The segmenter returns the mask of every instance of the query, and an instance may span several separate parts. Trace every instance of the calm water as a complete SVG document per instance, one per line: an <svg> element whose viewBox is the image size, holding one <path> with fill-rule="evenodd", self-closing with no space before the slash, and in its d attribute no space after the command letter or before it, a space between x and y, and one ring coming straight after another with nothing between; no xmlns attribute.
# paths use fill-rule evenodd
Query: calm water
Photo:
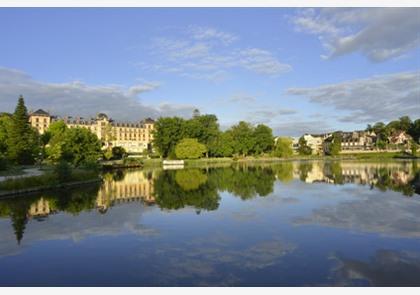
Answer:
<svg viewBox="0 0 420 295"><path fill-rule="evenodd" d="M0 285L5 286L133 286L248 286L391 285L420 285L420 213L419 162L366 163L352 162L294 162L264 166L237 166L221 168L170 170L141 170L121 171L105 175L104 184L65 191L0 200Z"/></svg>

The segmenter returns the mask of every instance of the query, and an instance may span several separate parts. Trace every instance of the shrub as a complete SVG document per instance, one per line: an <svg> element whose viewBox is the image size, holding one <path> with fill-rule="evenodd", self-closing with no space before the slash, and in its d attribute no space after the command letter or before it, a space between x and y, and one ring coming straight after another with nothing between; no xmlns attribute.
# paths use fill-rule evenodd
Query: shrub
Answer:
<svg viewBox="0 0 420 295"><path fill-rule="evenodd" d="M175 150L175 154L177 158L182 159L197 159L202 157L204 153L206 153L207 149L205 145L200 143L199 143L197 139L189 138L184 138L176 145Z"/></svg>
<svg viewBox="0 0 420 295"><path fill-rule="evenodd" d="M72 175L72 169L70 165L65 161L60 161L59 163L54 166L53 174L57 179L59 183L63 183L70 180Z"/></svg>

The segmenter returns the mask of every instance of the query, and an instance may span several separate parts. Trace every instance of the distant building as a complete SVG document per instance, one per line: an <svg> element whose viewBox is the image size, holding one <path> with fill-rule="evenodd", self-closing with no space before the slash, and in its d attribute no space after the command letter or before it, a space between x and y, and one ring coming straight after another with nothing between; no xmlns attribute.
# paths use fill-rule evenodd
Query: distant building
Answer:
<svg viewBox="0 0 420 295"><path fill-rule="evenodd" d="M41 109L38 109L38 110L29 114L29 121L32 127L33 127L38 130L39 133L42 134L47 130L53 118L49 113Z"/></svg>
<svg viewBox="0 0 420 295"><path fill-rule="evenodd" d="M322 154L323 152L323 141L325 136L323 135L316 135L306 134L302 136L305 140L307 144L312 150L312 154Z"/></svg>
<svg viewBox="0 0 420 295"><path fill-rule="evenodd" d="M70 128L85 128L97 135L97 137L105 143L105 147L115 147L113 146L123 147L128 153L140 153L150 148L153 140L154 120L150 118L144 120L136 123L120 122L116 122L108 117L107 114L99 113L96 118L85 119L81 117L74 118L70 117L59 118L52 116L47 112L41 109L40 109L35 112L29 114L29 120L32 126L37 129L40 134L43 134L48 128L51 123L58 120L63 120L66 125Z"/></svg>
<svg viewBox="0 0 420 295"><path fill-rule="evenodd" d="M396 131L396 132L392 134L389 138L389 143L399 145L408 144L412 139L413 138L404 131Z"/></svg>
<svg viewBox="0 0 420 295"><path fill-rule="evenodd" d="M376 141L376 134L372 131L373 132L363 131L354 131L352 132L340 132L342 140L341 144L341 148L343 151L350 150L372 150Z"/></svg>

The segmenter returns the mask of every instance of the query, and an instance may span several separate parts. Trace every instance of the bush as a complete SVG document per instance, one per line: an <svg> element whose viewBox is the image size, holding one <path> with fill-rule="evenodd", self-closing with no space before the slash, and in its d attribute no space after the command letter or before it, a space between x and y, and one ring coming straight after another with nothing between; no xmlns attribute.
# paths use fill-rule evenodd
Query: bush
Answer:
<svg viewBox="0 0 420 295"><path fill-rule="evenodd" d="M53 174L57 179L59 183L63 183L70 180L72 175L72 169L70 165L65 161L60 161L59 163L54 166Z"/></svg>
<svg viewBox="0 0 420 295"><path fill-rule="evenodd" d="M196 159L200 158L204 155L203 154L207 152L207 147L203 144L199 143L197 139L189 138L184 138L176 145L175 150L175 154L177 158L182 159Z"/></svg>
<svg viewBox="0 0 420 295"><path fill-rule="evenodd" d="M0 155L0 171L5 170L6 170L8 165L6 164L8 164L6 158Z"/></svg>
<svg viewBox="0 0 420 295"><path fill-rule="evenodd" d="M285 137L279 137L277 141L275 146L274 153L273 151L274 156L284 158L289 157L293 155L292 143L292 139Z"/></svg>

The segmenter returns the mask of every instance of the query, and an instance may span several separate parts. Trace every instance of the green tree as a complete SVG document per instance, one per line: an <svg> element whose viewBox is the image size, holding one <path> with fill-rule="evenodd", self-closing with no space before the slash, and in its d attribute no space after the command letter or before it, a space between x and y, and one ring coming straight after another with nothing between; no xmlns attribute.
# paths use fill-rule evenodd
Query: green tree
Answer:
<svg viewBox="0 0 420 295"><path fill-rule="evenodd" d="M230 131L226 131L224 132L220 132L218 136L212 141L209 143L208 147L209 151L209 155L215 157L230 157L233 155L234 151L235 142L234 141L232 135Z"/></svg>
<svg viewBox="0 0 420 295"><path fill-rule="evenodd" d="M334 134L333 132L331 144L330 146L329 153L334 156L339 155L341 150L342 137L339 133L335 132Z"/></svg>
<svg viewBox="0 0 420 295"><path fill-rule="evenodd" d="M184 137L186 124L185 120L176 116L171 118L167 117L165 118L160 118L156 121L155 125L154 134L154 139L153 144L164 158L168 157L170 154L174 152L174 149L178 142Z"/></svg>
<svg viewBox="0 0 420 295"><path fill-rule="evenodd" d="M83 165L91 162L95 162L101 157L101 143L95 134L84 128L67 128L62 120L52 124L48 131L51 135L51 137L47 149L47 154L49 159L54 162L58 162L64 160L76 166Z"/></svg>
<svg viewBox="0 0 420 295"><path fill-rule="evenodd" d="M214 115L196 115L191 119L186 122L186 128L184 136L186 137L199 139L198 141L208 146L211 142L215 140L219 134L219 126L217 117Z"/></svg>
<svg viewBox="0 0 420 295"><path fill-rule="evenodd" d="M253 150L256 154L260 154L268 152L272 150L274 145L274 139L271 128L263 124L259 124L253 131L254 145Z"/></svg>
<svg viewBox="0 0 420 295"><path fill-rule="evenodd" d="M411 125L408 131L409 135L412 136L412 137L416 143L419 143L420 137L420 119L416 119Z"/></svg>
<svg viewBox="0 0 420 295"><path fill-rule="evenodd" d="M201 143L199 143L197 139L189 138L184 138L176 145L175 150L176 157L180 159L196 159L200 158L204 155L203 154L207 152L207 149L205 145Z"/></svg>
<svg viewBox="0 0 420 295"><path fill-rule="evenodd" d="M66 147L65 148L66 136L66 132L69 130L64 121L61 120L51 123L48 129L44 134L44 140L47 140L46 146L46 152L48 159L54 162L59 162L63 158L63 154Z"/></svg>
<svg viewBox="0 0 420 295"><path fill-rule="evenodd" d="M91 132L87 129L83 128L72 128L66 130L65 135L64 144L62 158L63 159L77 166L91 162L97 162L101 155L101 143L97 136Z"/></svg>
<svg viewBox="0 0 420 295"><path fill-rule="evenodd" d="M412 122L409 116L403 116L399 118L400 127L399 125L400 130L407 132L408 132L412 124Z"/></svg>
<svg viewBox="0 0 420 295"><path fill-rule="evenodd" d="M289 157L293 155L292 143L292 139L287 137L279 137L277 140L274 150L273 154L277 157L285 158Z"/></svg>
<svg viewBox="0 0 420 295"><path fill-rule="evenodd" d="M39 147L40 143L38 134L31 126L29 122L28 112L25 105L23 96L20 96L14 113L12 119L12 127L9 132L8 141L7 143L8 147L8 158L12 161L18 164L32 164L34 163L39 151Z"/></svg>
<svg viewBox="0 0 420 295"><path fill-rule="evenodd" d="M0 114L0 155L7 155L8 147L8 141L9 135L11 131L13 122L12 115L7 113L2 113L4 114Z"/></svg>
<svg viewBox="0 0 420 295"><path fill-rule="evenodd" d="M298 151L300 155L311 155L312 153L312 148L307 145L307 141L305 140L303 136L299 138L298 145L299 143Z"/></svg>
<svg viewBox="0 0 420 295"><path fill-rule="evenodd" d="M241 155L246 156L250 154L253 149L255 145L255 140L252 127L248 122L241 121L236 125L232 126L230 130L234 143L234 152Z"/></svg>

